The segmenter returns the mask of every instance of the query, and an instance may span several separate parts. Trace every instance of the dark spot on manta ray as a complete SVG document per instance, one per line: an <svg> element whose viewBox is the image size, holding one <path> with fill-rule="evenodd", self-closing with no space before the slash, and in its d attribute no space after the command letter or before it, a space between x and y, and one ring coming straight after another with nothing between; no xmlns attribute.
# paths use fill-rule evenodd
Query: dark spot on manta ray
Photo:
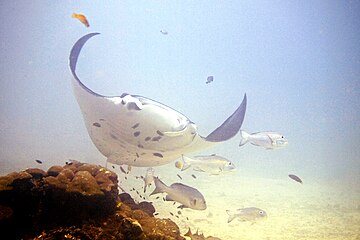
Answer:
<svg viewBox="0 0 360 240"><path fill-rule="evenodd" d="M132 134L136 137L138 137L140 135L140 131L137 131Z"/></svg>
<svg viewBox="0 0 360 240"><path fill-rule="evenodd" d="M137 148L144 148L144 146L140 144L136 145L139 147Z"/></svg>
<svg viewBox="0 0 360 240"><path fill-rule="evenodd" d="M134 129L137 128L140 124L141 123L137 123L131 127Z"/></svg>
<svg viewBox="0 0 360 240"><path fill-rule="evenodd" d="M115 134L110 133L111 138L115 139L113 140L118 140L117 136L113 135Z"/></svg>
<svg viewBox="0 0 360 240"><path fill-rule="evenodd" d="M141 110L136 103L132 102L129 102L127 105L127 109L130 110Z"/></svg>
<svg viewBox="0 0 360 240"><path fill-rule="evenodd" d="M104 121L106 120L102 118L100 119L98 120L100 121Z"/></svg>
<svg viewBox="0 0 360 240"><path fill-rule="evenodd" d="M164 135L161 131L157 130L157 134L161 136L165 136Z"/></svg>
<svg viewBox="0 0 360 240"><path fill-rule="evenodd" d="M163 158L163 155L159 153L153 153L153 155L158 157Z"/></svg>
<svg viewBox="0 0 360 240"><path fill-rule="evenodd" d="M150 138L149 136L144 139L146 141L147 141L151 140L151 136Z"/></svg>
<svg viewBox="0 0 360 240"><path fill-rule="evenodd" d="M97 127L101 127L101 124L97 122L95 122L94 121L93 126Z"/></svg>
<svg viewBox="0 0 360 240"><path fill-rule="evenodd" d="M158 137L154 137L153 136L152 141L158 141L163 137L159 136L156 136Z"/></svg>
<svg viewBox="0 0 360 240"><path fill-rule="evenodd" d="M136 154L137 158L139 158L139 154L137 152Z"/></svg>

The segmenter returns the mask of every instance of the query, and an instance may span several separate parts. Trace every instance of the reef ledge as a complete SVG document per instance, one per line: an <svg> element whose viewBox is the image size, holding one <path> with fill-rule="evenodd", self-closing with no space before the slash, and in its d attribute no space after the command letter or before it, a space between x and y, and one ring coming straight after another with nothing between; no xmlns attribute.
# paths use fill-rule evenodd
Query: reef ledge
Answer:
<svg viewBox="0 0 360 240"><path fill-rule="evenodd" d="M72 161L62 166L52 166L46 171L36 168L27 169L23 171L11 173L0 177L0 229L2 237L7 235L7 239L37 239L42 240L55 239L88 240L86 239L109 240L136 239L143 240L147 239L156 240L186 240L180 234L179 227L169 219L160 219L153 216L155 209L150 202L135 203L128 193L119 193L118 179L115 173L103 167L96 165Z"/></svg>

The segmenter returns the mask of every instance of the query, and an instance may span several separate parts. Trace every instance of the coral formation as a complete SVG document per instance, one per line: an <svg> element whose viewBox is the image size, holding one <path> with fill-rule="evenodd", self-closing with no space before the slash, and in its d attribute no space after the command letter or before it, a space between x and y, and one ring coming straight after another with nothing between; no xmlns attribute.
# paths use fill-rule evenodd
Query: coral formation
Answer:
<svg viewBox="0 0 360 240"><path fill-rule="evenodd" d="M33 168L18 172L14 172L0 178L0 230L3 236L9 236L9 239L83 239L120 239L130 239L183 240L177 225L169 219L158 219L153 216L155 210L150 202L135 203L129 194L123 193L119 195L117 174L100 166L72 161L63 166L51 166L47 172L37 168Z"/></svg>

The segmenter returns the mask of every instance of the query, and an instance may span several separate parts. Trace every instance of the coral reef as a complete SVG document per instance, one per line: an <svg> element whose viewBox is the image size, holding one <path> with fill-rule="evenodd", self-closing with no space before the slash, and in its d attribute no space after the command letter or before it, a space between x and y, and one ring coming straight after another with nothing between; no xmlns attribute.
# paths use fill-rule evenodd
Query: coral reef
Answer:
<svg viewBox="0 0 360 240"><path fill-rule="evenodd" d="M11 173L5 176L0 177L0 230L3 236L7 236L7 239L70 239L74 240L81 239L112 239L116 240L127 239L183 240L177 225L169 219L158 219L153 216L155 210L151 203L145 202L135 203L129 194L123 193L119 195L117 174L100 166L72 161L63 166L51 166L47 172L37 168L26 169L25 171Z"/></svg>

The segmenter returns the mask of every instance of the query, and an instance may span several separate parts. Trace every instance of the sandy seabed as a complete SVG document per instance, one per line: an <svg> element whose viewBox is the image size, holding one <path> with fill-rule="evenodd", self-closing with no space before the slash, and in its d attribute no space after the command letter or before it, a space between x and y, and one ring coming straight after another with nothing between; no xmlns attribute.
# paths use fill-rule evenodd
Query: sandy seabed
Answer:
<svg viewBox="0 0 360 240"><path fill-rule="evenodd" d="M189 170L183 172L175 171L171 174L165 169L156 170L156 174L168 185L174 182L180 182L199 189L205 197L207 202L207 210L199 211L188 209L178 209L179 203L164 202L163 198L166 194L148 195L155 188L151 186L144 195L142 187L143 183L141 179L131 181L145 170L137 171L131 171L124 180L124 174L119 173L119 179L124 181L130 190L133 186L139 192L142 198L153 202L155 207L159 213L158 218L169 218L176 222L185 234L189 227L193 232L197 230L207 236L211 235L225 240L288 239L327 239L355 239L360 239L360 191L359 187L334 182L325 184L318 182L310 183L309 178L302 185L286 177L282 179L272 179L258 178L250 176L242 177L233 174L222 176L209 176L204 173L200 173ZM242 222L236 219L227 224L228 215L226 209L234 210L243 207L257 207L267 212L267 218L256 222ZM141 200L136 191L132 190L132 196ZM196 175L196 179L190 175ZM182 179L176 176L181 175Z"/></svg>

